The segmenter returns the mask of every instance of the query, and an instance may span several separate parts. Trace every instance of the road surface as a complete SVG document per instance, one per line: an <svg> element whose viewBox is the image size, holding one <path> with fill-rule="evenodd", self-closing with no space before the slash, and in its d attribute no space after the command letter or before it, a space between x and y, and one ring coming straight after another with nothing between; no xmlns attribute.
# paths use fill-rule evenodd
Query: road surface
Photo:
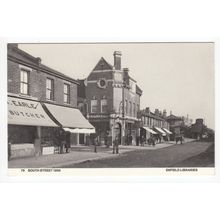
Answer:
<svg viewBox="0 0 220 220"><path fill-rule="evenodd" d="M174 145L166 148L154 150L140 150L140 149L130 152L124 153L118 156L119 157L101 159L97 160L89 160L81 163L75 164L71 164L65 167L72 168L123 168L146 167L150 167L154 168L159 167L214 167L214 144L209 142L200 142L196 141L194 142L186 143L181 145L181 144Z"/></svg>

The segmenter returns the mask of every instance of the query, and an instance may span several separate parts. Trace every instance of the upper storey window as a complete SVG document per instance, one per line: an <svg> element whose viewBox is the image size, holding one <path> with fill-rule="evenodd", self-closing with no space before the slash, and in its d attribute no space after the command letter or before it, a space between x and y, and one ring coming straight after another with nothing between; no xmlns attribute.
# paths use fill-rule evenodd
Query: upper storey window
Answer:
<svg viewBox="0 0 220 220"><path fill-rule="evenodd" d="M70 85L65 83L64 83L64 103L69 104L70 102Z"/></svg>
<svg viewBox="0 0 220 220"><path fill-rule="evenodd" d="M20 72L20 92L21 94L25 94L28 95L29 93L29 71L24 69L21 69Z"/></svg>
<svg viewBox="0 0 220 220"><path fill-rule="evenodd" d="M46 99L49 100L54 100L54 80L49 78L47 78L46 83Z"/></svg>

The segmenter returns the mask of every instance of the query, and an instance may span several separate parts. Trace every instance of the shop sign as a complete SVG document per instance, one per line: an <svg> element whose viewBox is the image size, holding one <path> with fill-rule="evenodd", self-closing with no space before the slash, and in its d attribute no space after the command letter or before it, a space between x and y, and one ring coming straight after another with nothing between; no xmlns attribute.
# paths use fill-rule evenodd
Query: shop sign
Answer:
<svg viewBox="0 0 220 220"><path fill-rule="evenodd" d="M92 114L94 115L89 115L88 119L89 118L109 118L109 116L108 115L96 114Z"/></svg>
<svg viewBox="0 0 220 220"><path fill-rule="evenodd" d="M42 126L48 126L57 127L57 126L49 117L44 110L40 103L35 101L21 99L12 97L8 97L8 102L7 100L8 106L8 123L11 124L21 125Z"/></svg>

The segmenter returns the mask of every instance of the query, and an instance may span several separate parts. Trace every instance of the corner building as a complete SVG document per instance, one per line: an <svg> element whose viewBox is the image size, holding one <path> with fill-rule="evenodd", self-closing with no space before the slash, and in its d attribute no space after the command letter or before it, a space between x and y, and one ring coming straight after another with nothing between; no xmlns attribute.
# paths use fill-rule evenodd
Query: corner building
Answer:
<svg viewBox="0 0 220 220"><path fill-rule="evenodd" d="M114 57L114 65L110 64L102 57L85 81L86 98L87 106L87 117L92 125L96 128L96 132L100 138L101 144L106 144L111 145L116 135L118 135L120 144L125 145L136 145L136 142L139 135L139 122L137 116L137 114L140 108L140 98L142 94L142 90L138 86L136 80L130 77L128 68L121 69L121 57L122 55L120 51L115 51L113 55Z"/></svg>
<svg viewBox="0 0 220 220"><path fill-rule="evenodd" d="M79 133L88 133L94 128L84 117L77 108L77 90L78 82L75 80L41 63L41 59L33 56L23 51L15 44L8 44L8 131L8 143L10 143L10 158L16 157L33 156L37 156L43 154L53 154L60 145L61 138L66 137L66 141L70 147L79 143Z"/></svg>

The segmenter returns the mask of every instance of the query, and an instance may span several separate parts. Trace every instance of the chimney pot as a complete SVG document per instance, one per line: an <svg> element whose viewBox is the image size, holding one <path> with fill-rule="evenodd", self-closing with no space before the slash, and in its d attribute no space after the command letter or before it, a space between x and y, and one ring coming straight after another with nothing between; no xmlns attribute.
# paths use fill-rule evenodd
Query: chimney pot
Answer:
<svg viewBox="0 0 220 220"><path fill-rule="evenodd" d="M115 51L113 55L114 55L114 66L116 70L121 70L121 59L122 53L119 51Z"/></svg>

